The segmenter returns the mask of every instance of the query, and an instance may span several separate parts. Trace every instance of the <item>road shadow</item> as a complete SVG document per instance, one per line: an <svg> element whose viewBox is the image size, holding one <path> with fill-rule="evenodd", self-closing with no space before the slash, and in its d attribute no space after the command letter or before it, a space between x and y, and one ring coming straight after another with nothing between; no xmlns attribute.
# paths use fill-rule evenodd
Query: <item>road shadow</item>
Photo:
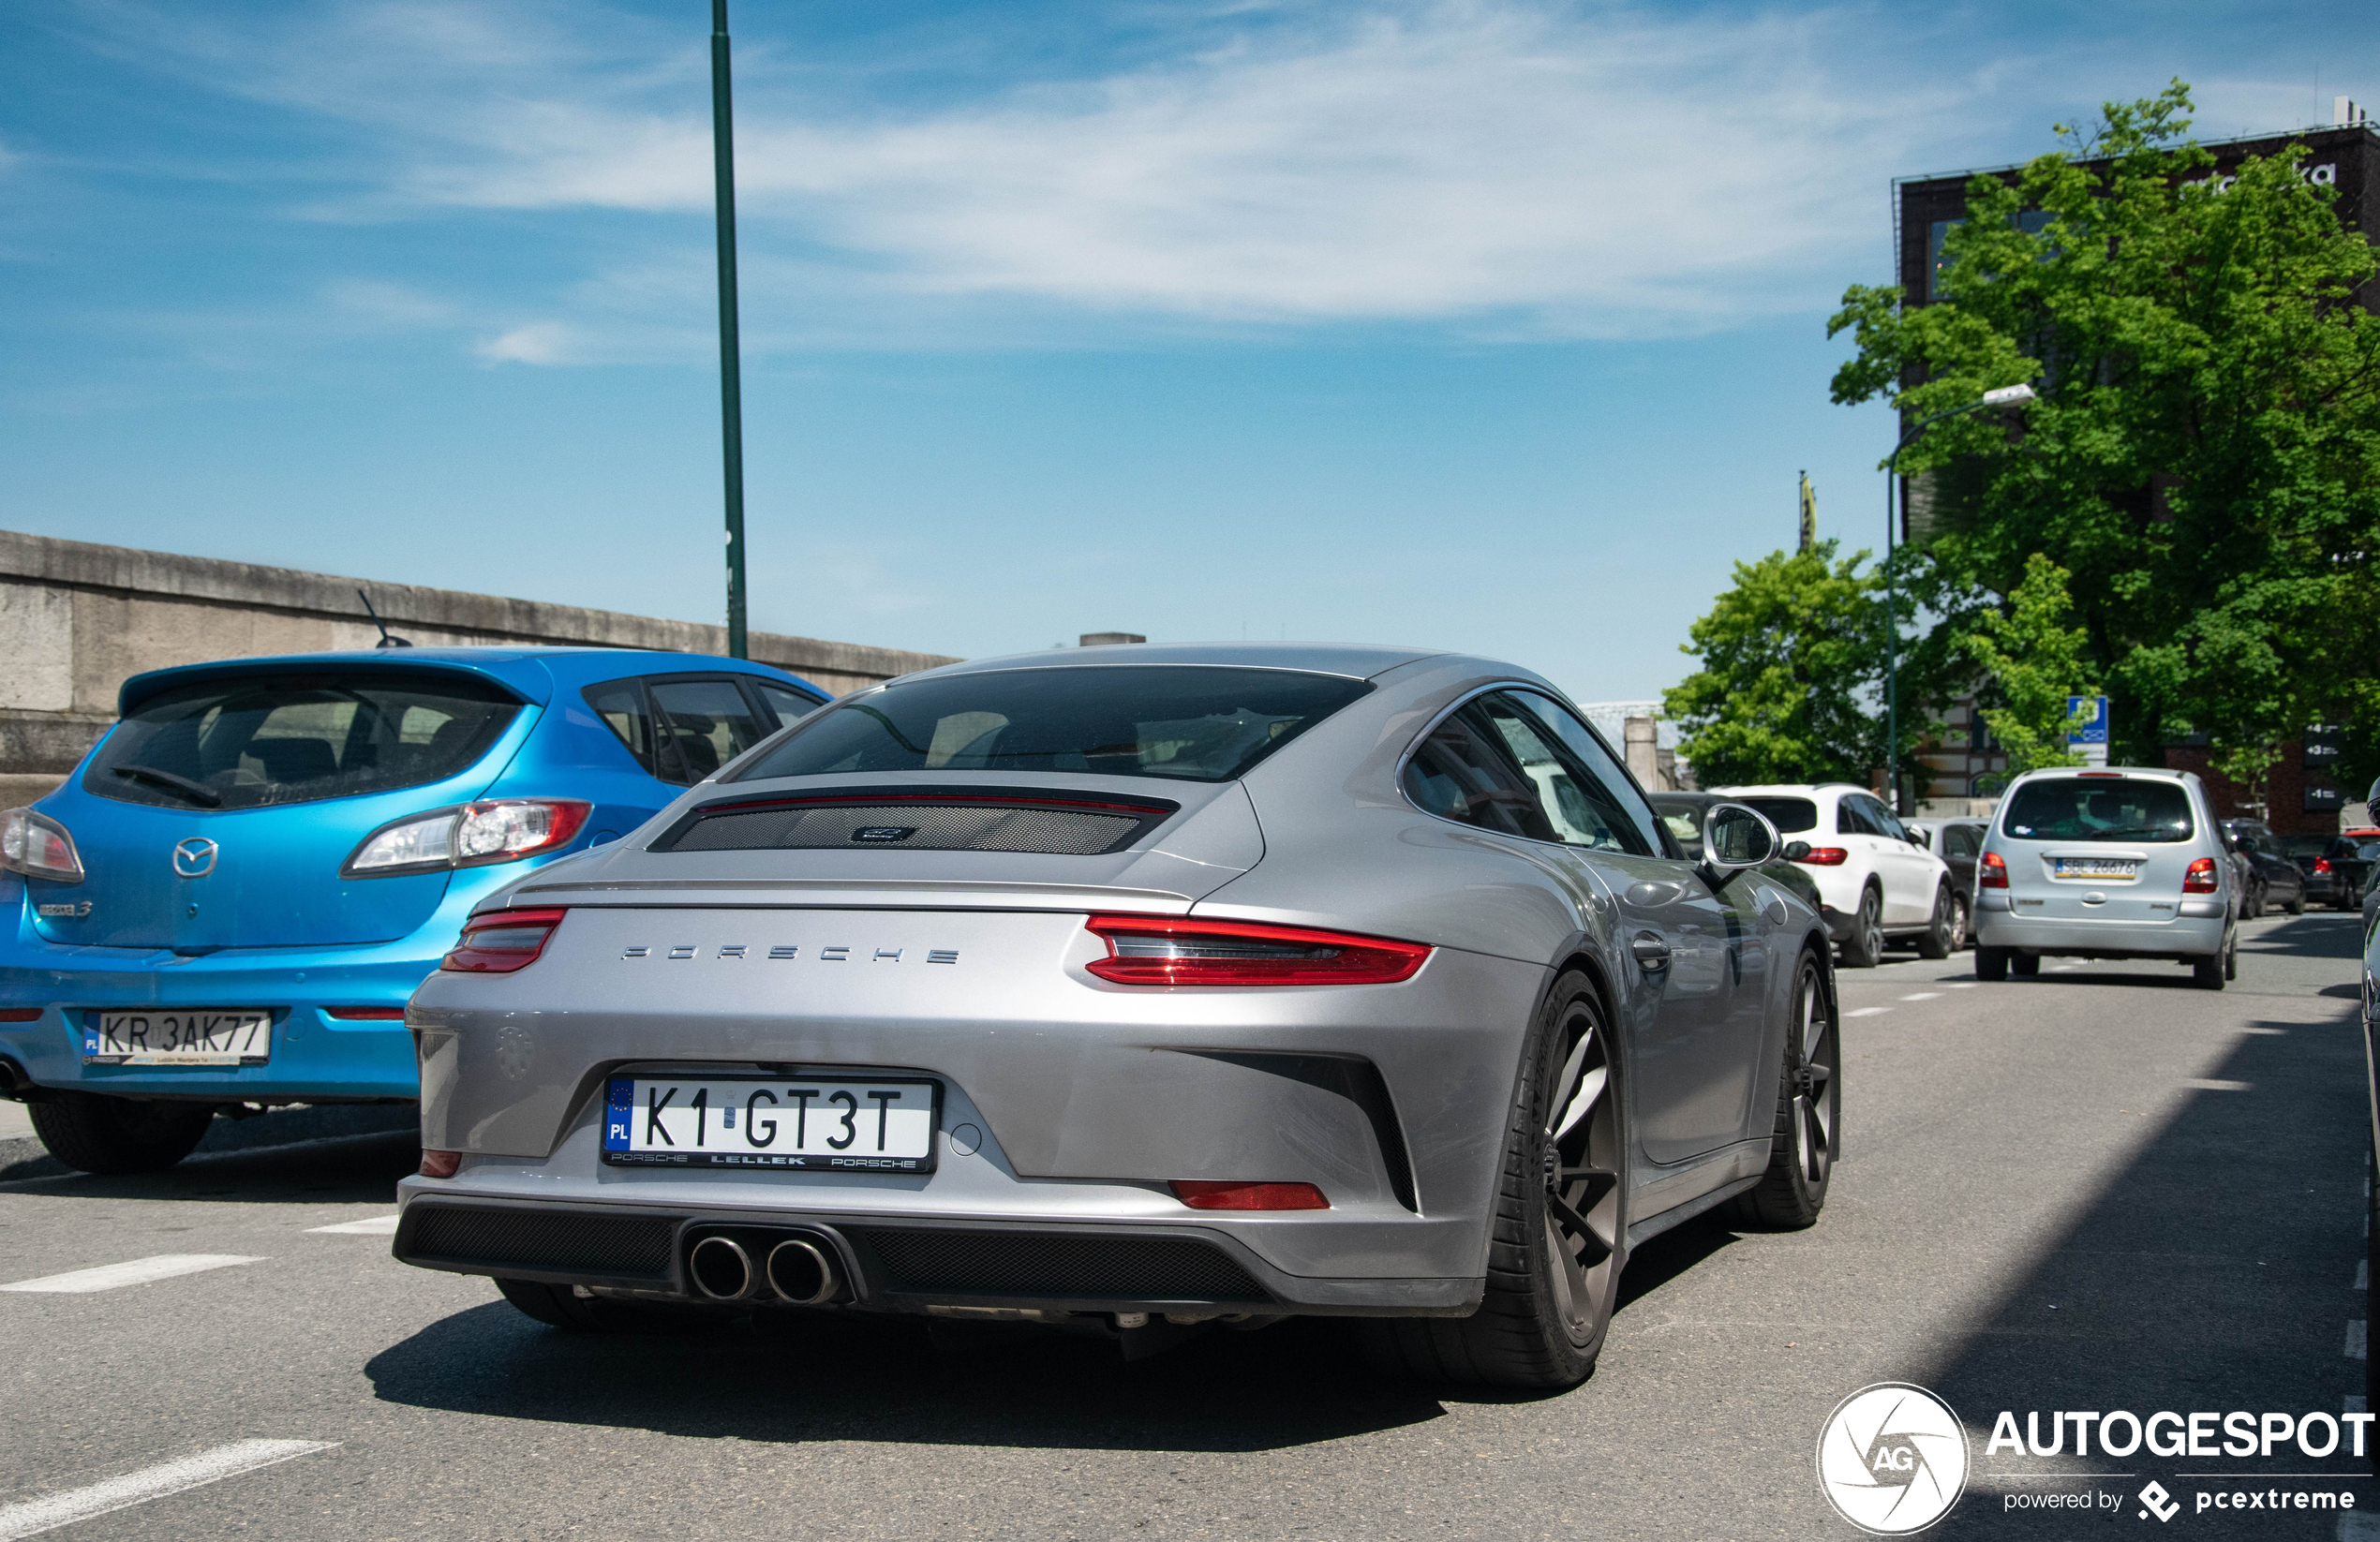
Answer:
<svg viewBox="0 0 2380 1542"><path fill-rule="evenodd" d="M419 1131L418 1105L409 1103L399 1105L333 1105L284 1106L238 1118L216 1114L193 1153L193 1159L340 1137ZM75 1171L49 1156L37 1137L20 1137L0 1142L0 1182L64 1176Z"/></svg>
<svg viewBox="0 0 2380 1542"><path fill-rule="evenodd" d="M1994 1310L1974 1325L1923 1383L1947 1399L1972 1432L1969 1494L1933 1536L2072 1536L2090 1524L2075 1512L2006 1511L2004 1493L2075 1490L2090 1484L1995 1480L1990 1475L2069 1471L2118 1474L2095 1484L2122 1501L2094 1515L2135 1525L2136 1494L2152 1477L2184 1501L2194 1535L2328 1537L2338 1526L2338 1513L2195 1510L2194 1494L2246 1488L2245 1482L2179 1477L2179 1473L2338 1474L2336 1483L2278 1482L2279 1489L2352 1490L2361 1509L2380 1500L2364 1461L2310 1459L2285 1444L2270 1460L2159 1458L2142 1449L2128 1458L2053 1456L1986 1449L1998 1416L2064 1410L2323 1412L2335 1416L2363 1386L2363 1362L2346 1356L2350 1320L2365 1317L2364 1293L2351 1288L2363 1250L2363 1187L2368 1124L2360 1037L2349 1014L2319 1021L2263 1021L2191 1092L2168 1123L2095 1195L2077 1221L2026 1259Z"/></svg>
<svg viewBox="0 0 2380 1542"><path fill-rule="evenodd" d="M2362 931L2354 915L2343 913L2334 918L2297 917L2277 926L2241 929L2239 944L2241 951L2282 956L2354 960L2362 956Z"/></svg>
<svg viewBox="0 0 2380 1542"><path fill-rule="evenodd" d="M1110 1342L1048 1329L967 1325L975 1331L936 1340L918 1318L777 1317L769 1329L741 1324L710 1333L660 1337L576 1334L545 1328L501 1301L447 1316L374 1357L364 1367L379 1400L410 1406L511 1418L790 1444L829 1440L1044 1449L1255 1452L1337 1440L1438 1418L1446 1410L1427 1392L1367 1376L1345 1323L1296 1319L1254 1333L1215 1329L1163 1356L1127 1365Z"/></svg>
<svg viewBox="0 0 2380 1542"><path fill-rule="evenodd" d="M395 1203L394 1184L419 1167L419 1139L409 1126L406 1130L338 1136L248 1149L196 1154L162 1173L102 1177L71 1173L0 1183L0 1193L73 1200L97 1198L169 1201L216 1200L247 1203Z"/></svg>

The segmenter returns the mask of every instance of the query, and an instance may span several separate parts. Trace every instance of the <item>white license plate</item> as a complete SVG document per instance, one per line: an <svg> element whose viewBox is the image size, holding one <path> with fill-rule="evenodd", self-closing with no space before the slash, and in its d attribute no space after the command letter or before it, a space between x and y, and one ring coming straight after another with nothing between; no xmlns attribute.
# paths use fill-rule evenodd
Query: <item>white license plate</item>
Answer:
<svg viewBox="0 0 2380 1542"><path fill-rule="evenodd" d="M2053 872L2057 878L2124 882L2134 882L2137 878L2139 864L2136 860L2060 857L2053 859Z"/></svg>
<svg viewBox="0 0 2380 1542"><path fill-rule="evenodd" d="M97 1012L85 1014L82 1039L82 1060L93 1062L143 1065L231 1065L268 1063L271 1046L271 1012L267 1009L158 1009L130 1012Z"/></svg>
<svg viewBox="0 0 2380 1542"><path fill-rule="evenodd" d="M917 1173L933 1171L939 1083L902 1077L859 1078L840 1075L811 1077L687 1077L619 1075L608 1083L602 1150L606 1163Z"/></svg>

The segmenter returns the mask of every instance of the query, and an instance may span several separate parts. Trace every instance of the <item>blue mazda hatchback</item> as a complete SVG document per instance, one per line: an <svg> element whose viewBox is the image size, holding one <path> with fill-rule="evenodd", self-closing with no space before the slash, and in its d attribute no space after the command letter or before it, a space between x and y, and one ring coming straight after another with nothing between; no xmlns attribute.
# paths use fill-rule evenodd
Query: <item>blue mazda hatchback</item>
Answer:
<svg viewBox="0 0 2380 1542"><path fill-rule="evenodd" d="M454 942L473 903L528 867L618 838L723 763L827 699L825 691L768 667L722 658L606 649L493 647L333 653L224 661L143 673L122 686L118 720L63 787L0 820L0 1094L22 1100L47 1149L72 1167L108 1173L162 1169L188 1153L218 1107L415 1099L417 1069L403 1015L407 998Z"/></svg>

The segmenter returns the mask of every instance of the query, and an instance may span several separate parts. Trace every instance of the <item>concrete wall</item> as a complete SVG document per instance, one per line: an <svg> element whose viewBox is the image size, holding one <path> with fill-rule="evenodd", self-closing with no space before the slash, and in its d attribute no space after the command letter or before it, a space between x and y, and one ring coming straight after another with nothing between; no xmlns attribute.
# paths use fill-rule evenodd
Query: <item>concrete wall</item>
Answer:
<svg viewBox="0 0 2380 1542"><path fill-rule="evenodd" d="M372 647L379 636L356 597L364 588L393 631L422 646L531 644L590 645L724 653L724 628L446 589L379 584L301 571L0 531L0 808L18 805L54 788L112 721L122 680L142 671L216 659ZM951 660L942 656L758 632L749 634L751 658L795 673L837 694Z"/></svg>

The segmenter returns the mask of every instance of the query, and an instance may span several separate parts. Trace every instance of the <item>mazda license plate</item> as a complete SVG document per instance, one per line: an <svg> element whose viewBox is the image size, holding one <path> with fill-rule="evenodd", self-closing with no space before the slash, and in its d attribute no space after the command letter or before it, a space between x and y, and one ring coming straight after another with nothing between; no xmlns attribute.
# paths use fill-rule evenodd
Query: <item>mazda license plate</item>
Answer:
<svg viewBox="0 0 2380 1542"><path fill-rule="evenodd" d="M82 1058L87 1063L147 1065L233 1065L268 1063L271 1046L271 1012L267 1009L157 1009L129 1012L91 1012L84 1015Z"/></svg>
<svg viewBox="0 0 2380 1542"><path fill-rule="evenodd" d="M915 1173L933 1171L939 1084L930 1079L835 1075L809 1077L695 1077L618 1075L608 1083L602 1149L606 1163Z"/></svg>
<svg viewBox="0 0 2380 1542"><path fill-rule="evenodd" d="M2138 860L2091 857L2059 857L2053 859L2053 872L2057 878L2103 882L2128 882L2136 881L2139 866Z"/></svg>

